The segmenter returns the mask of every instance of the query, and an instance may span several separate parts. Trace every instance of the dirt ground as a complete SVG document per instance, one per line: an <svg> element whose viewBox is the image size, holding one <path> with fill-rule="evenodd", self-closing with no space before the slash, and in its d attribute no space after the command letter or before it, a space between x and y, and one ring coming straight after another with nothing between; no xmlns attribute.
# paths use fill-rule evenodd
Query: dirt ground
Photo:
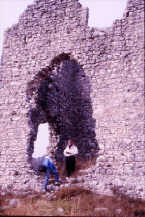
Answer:
<svg viewBox="0 0 145 217"><path fill-rule="evenodd" d="M53 198L48 198L49 193L27 192L19 192L19 194L15 194L8 192L4 194L4 193L0 195L0 216L87 216L108 217L145 217L145 201L138 199L133 199L124 195L123 195L116 191L114 191L114 196L101 195L95 194L93 192L84 189L80 187L70 187L68 188L62 188L54 194Z"/></svg>

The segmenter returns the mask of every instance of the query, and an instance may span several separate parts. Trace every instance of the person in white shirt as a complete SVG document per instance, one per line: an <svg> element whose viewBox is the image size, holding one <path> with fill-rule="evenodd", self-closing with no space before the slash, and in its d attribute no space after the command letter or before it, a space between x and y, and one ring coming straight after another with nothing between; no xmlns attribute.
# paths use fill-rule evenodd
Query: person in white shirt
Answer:
<svg viewBox="0 0 145 217"><path fill-rule="evenodd" d="M75 170L75 155L79 154L78 153L78 149L77 147L71 139L69 139L68 142L68 144L64 150L65 162L66 169L67 175L67 177L71 177L70 176Z"/></svg>

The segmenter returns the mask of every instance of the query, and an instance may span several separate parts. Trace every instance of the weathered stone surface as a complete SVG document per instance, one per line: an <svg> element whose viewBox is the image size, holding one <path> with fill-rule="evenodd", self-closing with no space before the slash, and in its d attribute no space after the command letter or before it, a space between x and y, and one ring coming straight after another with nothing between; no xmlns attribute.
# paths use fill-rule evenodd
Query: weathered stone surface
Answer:
<svg viewBox="0 0 145 217"><path fill-rule="evenodd" d="M71 58L76 60L80 64L89 83L93 119L95 120L95 137L98 142L100 150L100 156L96 161L96 165L88 171L88 176L85 176L85 185L97 191L103 189L110 189L110 184L117 186L123 191L133 196L145 198L144 175L145 150L144 141L144 4L143 0L129 0L123 18L114 22L112 27L102 30L88 27L88 10L84 9L76 0L65 0L61 1L55 0L50 1L38 0L27 8L20 17L19 23L14 25L5 32L5 37L1 62L0 73L0 135L1 139L0 154L0 184L4 190L5 188L18 189L31 189L40 190L43 177L38 180L29 167L27 160L27 142L30 132L30 128L28 122L28 113L30 106L35 109L35 100L28 104L27 97L28 85L42 69L49 66L52 60L57 56L63 53L70 54ZM54 148L58 140L52 133L52 139L51 144ZM18 175L15 175L15 171L18 171ZM90 143L90 147L94 148Z"/></svg>

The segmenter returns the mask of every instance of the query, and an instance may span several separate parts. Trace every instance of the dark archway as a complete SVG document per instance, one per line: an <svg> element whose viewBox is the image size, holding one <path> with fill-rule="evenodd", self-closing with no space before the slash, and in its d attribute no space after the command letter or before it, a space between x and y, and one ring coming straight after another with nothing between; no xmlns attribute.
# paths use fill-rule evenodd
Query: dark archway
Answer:
<svg viewBox="0 0 145 217"><path fill-rule="evenodd" d="M60 139L57 145L57 149L55 153L55 157L57 161L62 161L64 157L63 156L63 151L68 138L73 138L78 146L79 152L79 156L83 158L91 156L97 152L99 148L95 136L95 121L92 117L92 109L90 95L90 85L89 80L85 74L81 66L77 62L76 60L72 59L69 54L65 54L63 53L53 59L49 67L42 69L28 85L27 94L27 100L29 101L30 107L28 114L29 123L30 129L30 134L28 140L28 159L30 162L34 147L34 142L36 138L39 123L48 122Z"/></svg>

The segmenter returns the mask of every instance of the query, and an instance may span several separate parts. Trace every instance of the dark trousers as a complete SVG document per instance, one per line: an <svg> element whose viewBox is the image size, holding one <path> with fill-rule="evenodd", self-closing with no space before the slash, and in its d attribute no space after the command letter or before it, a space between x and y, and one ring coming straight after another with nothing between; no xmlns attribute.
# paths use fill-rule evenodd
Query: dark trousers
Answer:
<svg viewBox="0 0 145 217"><path fill-rule="evenodd" d="M75 156L68 156L70 157L66 157L65 161L67 176L69 177L75 170Z"/></svg>

